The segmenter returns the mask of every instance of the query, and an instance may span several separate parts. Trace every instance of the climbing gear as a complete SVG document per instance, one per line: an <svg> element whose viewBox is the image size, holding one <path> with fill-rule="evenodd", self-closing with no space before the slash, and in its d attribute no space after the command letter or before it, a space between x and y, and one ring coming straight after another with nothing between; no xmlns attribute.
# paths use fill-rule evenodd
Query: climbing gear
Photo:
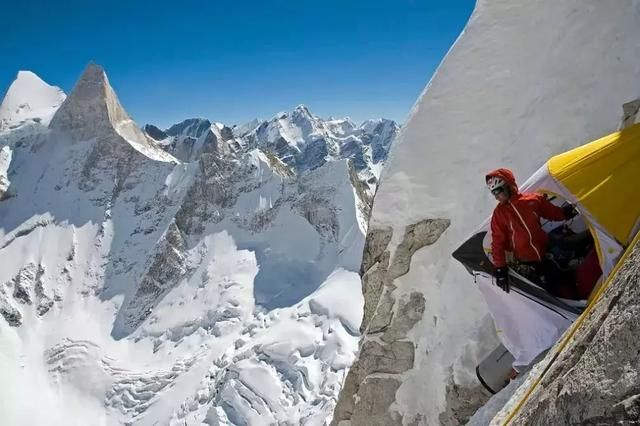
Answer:
<svg viewBox="0 0 640 426"><path fill-rule="evenodd" d="M507 267L501 267L495 269L496 282L497 286L501 288L504 291L508 293L510 290L510 280Z"/></svg>
<svg viewBox="0 0 640 426"><path fill-rule="evenodd" d="M506 182L501 178L497 176L489 176L486 181L486 184L489 190L495 195L505 190Z"/></svg>

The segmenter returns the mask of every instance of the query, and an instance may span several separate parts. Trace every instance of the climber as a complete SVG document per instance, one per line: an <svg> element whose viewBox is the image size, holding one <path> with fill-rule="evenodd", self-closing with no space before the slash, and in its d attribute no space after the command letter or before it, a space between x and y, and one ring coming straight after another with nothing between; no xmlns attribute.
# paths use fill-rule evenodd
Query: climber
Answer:
<svg viewBox="0 0 640 426"><path fill-rule="evenodd" d="M496 283L504 291L509 292L510 284L507 262L507 251L512 252L517 264L533 270L541 285L549 291L551 286L551 281L558 277L557 271L545 255L548 249L549 237L542 228L540 217L553 221L569 220L578 214L573 205L568 204L563 207L554 206L544 195L536 193L521 193L518 188L513 174L509 169L501 168L487 174L485 178L487 186L499 203L495 208L491 220L492 254L495 271Z"/></svg>

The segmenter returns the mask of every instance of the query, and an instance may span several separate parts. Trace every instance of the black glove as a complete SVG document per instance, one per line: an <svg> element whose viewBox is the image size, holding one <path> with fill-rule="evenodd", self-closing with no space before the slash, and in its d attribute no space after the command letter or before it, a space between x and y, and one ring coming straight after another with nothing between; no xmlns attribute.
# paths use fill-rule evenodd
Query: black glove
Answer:
<svg viewBox="0 0 640 426"><path fill-rule="evenodd" d="M510 278L508 272L508 267L500 267L495 269L496 285L504 291L508 293L510 290Z"/></svg>
<svg viewBox="0 0 640 426"><path fill-rule="evenodd" d="M578 215L578 212L572 204L566 204L566 205L562 207L562 209L566 219L567 220L571 219Z"/></svg>

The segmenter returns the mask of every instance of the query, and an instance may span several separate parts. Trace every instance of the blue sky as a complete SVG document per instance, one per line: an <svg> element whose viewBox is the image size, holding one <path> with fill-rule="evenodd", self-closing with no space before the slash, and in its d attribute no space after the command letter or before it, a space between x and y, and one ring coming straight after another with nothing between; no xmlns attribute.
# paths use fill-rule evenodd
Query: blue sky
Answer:
<svg viewBox="0 0 640 426"><path fill-rule="evenodd" d="M88 62L92 60L104 66L111 82L125 108L139 124L152 123L164 127L189 117L205 117L228 124L240 123L256 117L267 118L303 103L319 116L350 117L356 121L377 117L386 117L402 121L439 63L464 26L476 0L432 1L428 0L312 1L203 1L185 0L169 2L141 0L81 1L50 2L22 0L1 5L4 17L0 26L0 91L4 92L20 69L32 70L49 83L59 86L68 93Z"/></svg>

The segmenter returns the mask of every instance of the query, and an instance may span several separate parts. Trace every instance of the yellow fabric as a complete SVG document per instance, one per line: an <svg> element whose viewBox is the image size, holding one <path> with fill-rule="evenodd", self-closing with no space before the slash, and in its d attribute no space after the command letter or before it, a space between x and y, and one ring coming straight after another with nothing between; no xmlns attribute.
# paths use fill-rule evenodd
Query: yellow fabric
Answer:
<svg viewBox="0 0 640 426"><path fill-rule="evenodd" d="M548 163L548 168L551 175L566 187L589 212L603 229L626 247L633 238L640 214L640 123L628 128L551 158Z"/></svg>

